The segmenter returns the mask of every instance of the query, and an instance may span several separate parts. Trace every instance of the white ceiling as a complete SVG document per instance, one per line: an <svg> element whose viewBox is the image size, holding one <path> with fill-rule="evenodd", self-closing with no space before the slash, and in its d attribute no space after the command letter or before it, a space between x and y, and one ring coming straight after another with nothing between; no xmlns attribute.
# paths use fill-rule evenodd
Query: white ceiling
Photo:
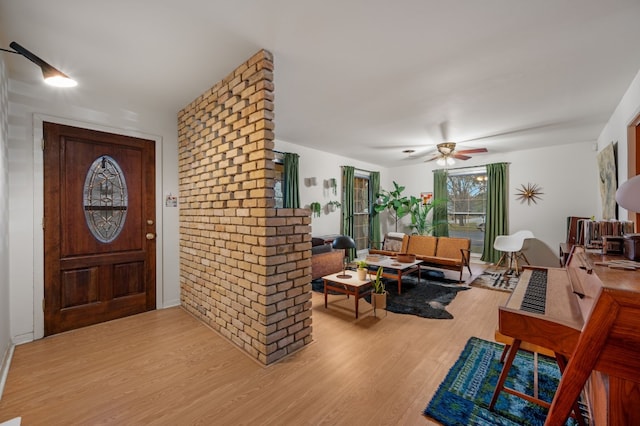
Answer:
<svg viewBox="0 0 640 426"><path fill-rule="evenodd" d="M64 90L87 91L96 99L119 99L129 105L175 113L263 47L273 53L275 62L276 138L385 166L418 163L423 159L407 160L401 149L413 147L423 154L446 137L467 148L486 147L493 153L550 145L595 141L640 67L640 0L332 0L314 1L292 0L108 0L0 0L0 42L5 49L14 40L79 81L79 87ZM3 54L11 79L40 84L39 68L17 55Z"/></svg>

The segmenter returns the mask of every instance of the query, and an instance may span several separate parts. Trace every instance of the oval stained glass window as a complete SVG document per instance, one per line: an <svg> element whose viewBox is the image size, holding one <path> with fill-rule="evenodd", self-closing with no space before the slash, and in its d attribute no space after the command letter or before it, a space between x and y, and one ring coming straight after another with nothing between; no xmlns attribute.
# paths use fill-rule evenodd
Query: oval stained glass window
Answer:
<svg viewBox="0 0 640 426"><path fill-rule="evenodd" d="M111 156L105 155L96 159L90 167L85 180L83 192L83 200L86 223L94 237L101 242L108 243L116 239L124 227L127 212L128 200L128 195L125 177L118 163Z"/></svg>

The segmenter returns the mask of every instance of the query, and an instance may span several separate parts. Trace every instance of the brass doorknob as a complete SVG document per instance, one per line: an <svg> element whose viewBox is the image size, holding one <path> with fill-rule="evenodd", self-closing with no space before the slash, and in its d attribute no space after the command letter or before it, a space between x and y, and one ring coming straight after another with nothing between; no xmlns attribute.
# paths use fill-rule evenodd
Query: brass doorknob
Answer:
<svg viewBox="0 0 640 426"><path fill-rule="evenodd" d="M147 233L146 235L146 239L149 240L153 240L155 238L155 234L153 233Z"/></svg>

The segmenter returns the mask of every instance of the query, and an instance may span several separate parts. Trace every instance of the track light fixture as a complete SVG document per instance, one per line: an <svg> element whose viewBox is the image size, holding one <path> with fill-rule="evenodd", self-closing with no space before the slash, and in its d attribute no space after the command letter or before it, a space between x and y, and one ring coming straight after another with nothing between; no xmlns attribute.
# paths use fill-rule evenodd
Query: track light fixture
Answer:
<svg viewBox="0 0 640 426"><path fill-rule="evenodd" d="M77 85L77 82L69 77L65 74L43 60L22 46L15 42L11 42L9 46L12 50L4 49L0 48L0 50L7 52L21 55L33 62L41 68L45 82L50 85L57 87L73 87Z"/></svg>

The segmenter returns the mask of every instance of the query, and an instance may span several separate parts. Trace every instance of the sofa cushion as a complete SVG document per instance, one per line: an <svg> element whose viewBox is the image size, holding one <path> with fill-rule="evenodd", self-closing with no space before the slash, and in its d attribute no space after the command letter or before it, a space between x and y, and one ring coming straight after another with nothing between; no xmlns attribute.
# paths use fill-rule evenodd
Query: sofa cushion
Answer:
<svg viewBox="0 0 640 426"><path fill-rule="evenodd" d="M448 237L446 238L440 238L438 242L437 247L436 256L441 258L458 259L462 259L462 253L461 249L468 250L470 247L470 240L466 238L456 238Z"/></svg>
<svg viewBox="0 0 640 426"><path fill-rule="evenodd" d="M325 244L325 240L321 238L314 237L313 236L311 241L312 243L312 247L319 246L319 245L323 245Z"/></svg>
<svg viewBox="0 0 640 426"><path fill-rule="evenodd" d="M461 257L457 259L451 258L447 258L435 256L416 256L416 259L423 261L425 265L430 266L435 266L433 265L439 266L444 268L451 267L455 267L457 268L463 266L462 258Z"/></svg>
<svg viewBox="0 0 640 426"><path fill-rule="evenodd" d="M383 244L382 250L396 252L401 252L402 249L402 245L405 234L401 233L394 232L390 232L386 234Z"/></svg>
<svg viewBox="0 0 640 426"><path fill-rule="evenodd" d="M409 239L407 250L406 252L410 254L414 254L422 256L435 256L436 252L436 247L438 244L438 237L419 235L412 235Z"/></svg>
<svg viewBox="0 0 640 426"><path fill-rule="evenodd" d="M331 252L332 250L332 246L328 244L322 244L320 245L312 246L312 255L314 255L322 253Z"/></svg>

